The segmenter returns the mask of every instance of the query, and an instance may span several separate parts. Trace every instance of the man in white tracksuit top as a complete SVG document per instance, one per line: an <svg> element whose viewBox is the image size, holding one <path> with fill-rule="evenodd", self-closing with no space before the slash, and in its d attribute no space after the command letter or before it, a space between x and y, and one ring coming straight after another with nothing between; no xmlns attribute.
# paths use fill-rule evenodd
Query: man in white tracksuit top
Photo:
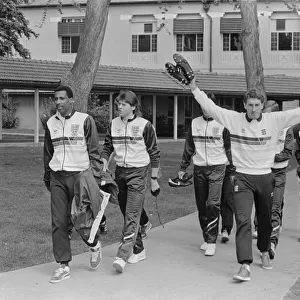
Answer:
<svg viewBox="0 0 300 300"><path fill-rule="evenodd" d="M274 163L274 159L277 149L276 143L277 143L278 132L284 128L298 123L300 119L300 108L295 109L282 112L262 113L264 100L262 96L259 96L256 90L251 90L245 94L244 102L244 106L247 112L243 113L227 110L217 106L208 98L206 94L197 87L194 78L189 86L197 102L217 121L222 124L230 131L231 139L231 147L233 164L236 168L234 187L234 198L235 216L237 225L236 240L236 245L237 259L241 266L240 270L232 279L242 281L248 281L251 279L250 274L250 265L253 261L252 250L251 219L252 206L254 201L258 219L258 237L257 246L262 254L262 267L265 269L272 269L269 255L270 245L270 238L272 230L271 217L273 197L274 177L271 170Z"/></svg>
<svg viewBox="0 0 300 300"><path fill-rule="evenodd" d="M192 159L194 167L194 188L199 221L202 230L204 242L199 249L205 251L205 256L214 256L216 248L216 242L218 235L218 227L220 211L220 203L223 181L225 174L226 165L231 158L230 147L230 133L225 127L217 122L212 118L203 110L203 116L193 119L186 138L180 169L178 173L179 178L182 178Z"/></svg>

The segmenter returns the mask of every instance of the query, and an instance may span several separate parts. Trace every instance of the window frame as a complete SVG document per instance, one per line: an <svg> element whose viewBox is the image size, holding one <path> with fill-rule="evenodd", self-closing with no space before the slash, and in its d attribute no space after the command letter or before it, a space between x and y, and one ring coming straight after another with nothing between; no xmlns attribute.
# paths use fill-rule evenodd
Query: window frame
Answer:
<svg viewBox="0 0 300 300"><path fill-rule="evenodd" d="M270 37L270 47L271 51L300 51L300 31L272 31ZM280 44L279 46L280 39L279 36L281 35L283 34L288 35L286 34L291 34L291 39L292 37L291 44L291 49L279 49Z"/></svg>
<svg viewBox="0 0 300 300"><path fill-rule="evenodd" d="M241 38L241 33L237 32L223 32L222 35L222 51L225 52L238 52L243 51L242 44L240 40ZM240 49L233 49L232 46L233 43L232 38L233 38L237 35L238 35L240 44ZM238 48L237 45L236 47Z"/></svg>
<svg viewBox="0 0 300 300"><path fill-rule="evenodd" d="M61 53L64 54L76 54L78 53L78 49L80 41L80 36L62 36L61 39ZM76 39L77 39L78 39L78 45L76 51L73 51L73 46L76 47L72 44L76 41L71 41ZM68 38L68 46L64 45L64 41L67 41ZM67 50L66 48L67 46L68 48ZM65 48L65 51L64 49Z"/></svg>
<svg viewBox="0 0 300 300"><path fill-rule="evenodd" d="M157 34L155 33L148 34L142 33L144 34L132 34L131 50L132 53L146 53L157 52ZM149 51L141 51L141 37L144 37L142 36L148 37L149 35Z"/></svg>
<svg viewBox="0 0 300 300"><path fill-rule="evenodd" d="M176 51L179 52L203 52L204 50L204 40L203 33L176 33L175 35ZM195 50L185 50L185 37L192 36L190 35L195 35Z"/></svg>

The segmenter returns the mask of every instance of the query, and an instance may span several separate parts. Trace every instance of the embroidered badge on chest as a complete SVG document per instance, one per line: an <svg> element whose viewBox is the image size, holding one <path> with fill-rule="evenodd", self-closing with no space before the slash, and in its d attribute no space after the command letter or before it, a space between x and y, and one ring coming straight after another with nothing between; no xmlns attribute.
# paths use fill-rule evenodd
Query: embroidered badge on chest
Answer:
<svg viewBox="0 0 300 300"><path fill-rule="evenodd" d="M74 145L77 144L78 140L74 138L78 136L79 128L79 124L71 124L71 137L69 138L70 144Z"/></svg>
<svg viewBox="0 0 300 300"><path fill-rule="evenodd" d="M132 130L131 128L132 134L133 136L137 136L139 131L139 126L132 126Z"/></svg>
<svg viewBox="0 0 300 300"><path fill-rule="evenodd" d="M212 128L213 136L218 136L220 131L220 128L218 127L214 127Z"/></svg>
<svg viewBox="0 0 300 300"><path fill-rule="evenodd" d="M266 135L267 134L266 129L262 129L261 131L262 135Z"/></svg>
<svg viewBox="0 0 300 300"><path fill-rule="evenodd" d="M77 136L79 131L79 124L71 124L71 135L73 136Z"/></svg>

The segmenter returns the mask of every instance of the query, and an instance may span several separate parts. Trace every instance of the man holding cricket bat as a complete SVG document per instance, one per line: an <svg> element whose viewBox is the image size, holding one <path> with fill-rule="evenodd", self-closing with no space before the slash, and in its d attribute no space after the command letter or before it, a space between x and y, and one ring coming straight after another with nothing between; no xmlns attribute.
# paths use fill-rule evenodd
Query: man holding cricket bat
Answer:
<svg viewBox="0 0 300 300"><path fill-rule="evenodd" d="M47 122L45 130L44 147L44 166L45 170L44 179L45 184L51 195L52 238L54 255L56 262L60 264L60 267L54 271L54 275L50 278L50 283L57 283L70 278L70 272L69 263L72 258L71 253L70 240L68 234L68 225L71 206L70 204L74 196L74 184L81 172L91 168L94 175L101 169L101 163L98 148L98 142L97 129L93 118L87 114L75 111L74 106L73 93L70 87L66 86L59 86L55 91L54 97L57 109L57 113L50 118ZM92 243L85 242L91 249L90 265L94 270L99 266L101 259L101 245L97 235Z"/></svg>

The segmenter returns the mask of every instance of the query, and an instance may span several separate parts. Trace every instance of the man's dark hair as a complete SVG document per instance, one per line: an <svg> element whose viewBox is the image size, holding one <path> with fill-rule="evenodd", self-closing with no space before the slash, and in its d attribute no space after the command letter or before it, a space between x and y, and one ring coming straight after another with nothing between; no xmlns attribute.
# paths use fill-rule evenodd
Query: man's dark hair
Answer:
<svg viewBox="0 0 300 300"><path fill-rule="evenodd" d="M209 98L216 104L217 104L217 100L214 94L212 93L208 93L207 96Z"/></svg>
<svg viewBox="0 0 300 300"><path fill-rule="evenodd" d="M68 98L73 98L73 93L72 89L68 86L60 85L62 86L58 86L55 90L54 92L62 91L66 91Z"/></svg>
<svg viewBox="0 0 300 300"><path fill-rule="evenodd" d="M142 115L141 110L141 105L139 100L135 93L130 90L126 89L120 91L116 99L115 98L115 102L117 105L119 101L123 101L129 104L131 105L129 106L135 106L135 109L133 113L138 116L140 116Z"/></svg>
<svg viewBox="0 0 300 300"><path fill-rule="evenodd" d="M249 91L245 93L244 98L244 103L247 103L247 100L250 98L255 98L260 100L262 104L263 102L264 104L264 100L265 100L263 95L256 89L253 89L249 90Z"/></svg>

